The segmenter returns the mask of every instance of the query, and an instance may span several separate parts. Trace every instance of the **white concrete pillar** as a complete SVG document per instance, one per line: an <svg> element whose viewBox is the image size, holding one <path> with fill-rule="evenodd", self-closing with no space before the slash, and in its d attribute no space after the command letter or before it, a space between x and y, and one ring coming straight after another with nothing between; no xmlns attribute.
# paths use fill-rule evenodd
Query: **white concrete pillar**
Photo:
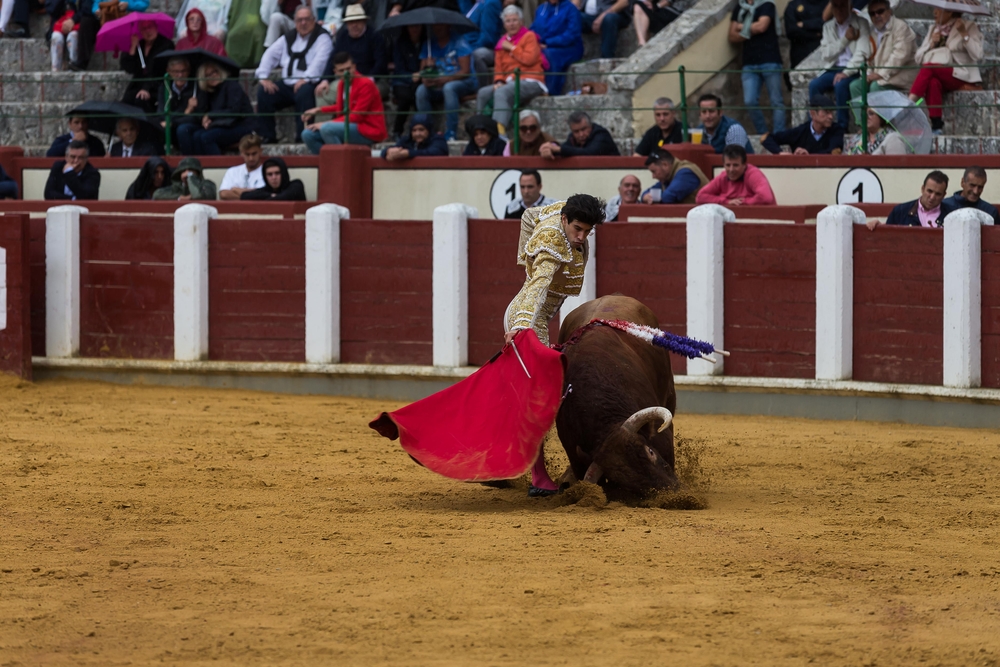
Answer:
<svg viewBox="0 0 1000 667"><path fill-rule="evenodd" d="M716 348L724 349L724 222L735 222L735 214L727 208L713 204L696 207L689 211L686 221L687 247L686 251L687 303L687 336L712 343ZM688 359L687 370L688 375L722 375L724 360L719 356L716 365L700 359Z"/></svg>
<svg viewBox="0 0 1000 667"><path fill-rule="evenodd" d="M992 217L977 209L965 208L950 213L944 220L943 287L944 294L943 313L943 382L946 387L977 387L981 385L981 240L983 224L993 224Z"/></svg>
<svg viewBox="0 0 1000 667"><path fill-rule="evenodd" d="M79 353L80 339L80 215L89 213L88 209L79 206L68 205L49 208L46 215L46 357L70 357Z"/></svg>
<svg viewBox="0 0 1000 667"><path fill-rule="evenodd" d="M855 224L864 224L866 220L864 212L852 206L838 205L825 207L817 216L816 235L816 301L815 334L816 380L850 380L853 373L853 228Z"/></svg>
<svg viewBox="0 0 1000 667"><path fill-rule="evenodd" d="M306 277L305 314L305 353L307 362L320 364L339 363L341 351L340 219L350 219L349 209L333 204L321 204L307 210L305 224L305 269Z"/></svg>
<svg viewBox="0 0 1000 667"><path fill-rule="evenodd" d="M433 271L432 286L433 326L433 362L434 366L459 367L468 364L468 219L478 217L478 209L461 204L449 204L435 208L433 215Z"/></svg>
<svg viewBox="0 0 1000 667"><path fill-rule="evenodd" d="M188 204L177 209L174 216L174 338L175 360L192 361L207 359L209 337L208 314L209 283L208 268L208 221L219 216L216 208L202 204Z"/></svg>
<svg viewBox="0 0 1000 667"><path fill-rule="evenodd" d="M0 331L6 329L7 323L7 276L6 253L6 249L0 246Z"/></svg>
<svg viewBox="0 0 1000 667"><path fill-rule="evenodd" d="M595 299L597 295L596 284L597 262L596 254L597 246L597 226L595 226L588 235L589 253L580 295L566 298L560 309L560 324L575 309L586 302Z"/></svg>

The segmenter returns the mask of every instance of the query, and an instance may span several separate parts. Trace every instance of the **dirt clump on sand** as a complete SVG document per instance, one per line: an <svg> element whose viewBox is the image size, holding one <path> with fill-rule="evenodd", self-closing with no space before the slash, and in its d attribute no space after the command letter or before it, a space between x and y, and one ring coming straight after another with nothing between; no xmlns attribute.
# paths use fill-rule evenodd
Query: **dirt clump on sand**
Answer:
<svg viewBox="0 0 1000 667"><path fill-rule="evenodd" d="M399 446L368 429L369 419L401 403L322 396L55 381L32 384L0 378L0 664L105 666L130 664L511 666L580 663L617 666L671 663L686 665L1000 665L1000 508L996 503L1000 431L756 417L676 415L678 474L688 494L708 506L697 513L599 502L598 489L581 484L566 497L529 499L524 478L505 490L447 480L415 464ZM566 469L563 448L550 436L545 456L554 480Z"/></svg>
<svg viewBox="0 0 1000 667"><path fill-rule="evenodd" d="M607 498L602 488L598 485L592 482L580 481L563 490L558 497L562 502L562 504L570 505L574 505L578 507L587 507L604 508L608 503Z"/></svg>
<svg viewBox="0 0 1000 667"><path fill-rule="evenodd" d="M705 500L689 493L668 491L669 490L659 490L650 496L638 502L636 506L647 508L667 509L676 510L700 510L708 508Z"/></svg>

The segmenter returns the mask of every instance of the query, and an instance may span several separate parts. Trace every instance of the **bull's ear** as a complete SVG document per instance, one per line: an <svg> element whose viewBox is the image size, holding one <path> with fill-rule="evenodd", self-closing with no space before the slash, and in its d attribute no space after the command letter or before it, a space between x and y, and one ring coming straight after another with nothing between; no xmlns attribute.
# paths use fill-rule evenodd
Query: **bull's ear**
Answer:
<svg viewBox="0 0 1000 667"><path fill-rule="evenodd" d="M603 469L596 462L592 462L588 468L582 481L597 484L603 475Z"/></svg>

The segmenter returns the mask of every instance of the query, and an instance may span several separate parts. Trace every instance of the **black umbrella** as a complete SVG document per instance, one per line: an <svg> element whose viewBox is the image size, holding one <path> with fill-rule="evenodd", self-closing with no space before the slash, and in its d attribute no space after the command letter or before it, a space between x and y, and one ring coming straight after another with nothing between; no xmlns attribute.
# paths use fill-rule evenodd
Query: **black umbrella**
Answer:
<svg viewBox="0 0 1000 667"><path fill-rule="evenodd" d="M214 64L227 72L231 77L239 77L240 66L230 58L200 49L172 50L162 52L153 58L153 75L161 78L166 71L169 60L176 58L184 58L190 63L191 71L191 77L195 75L199 66L207 62Z"/></svg>
<svg viewBox="0 0 1000 667"><path fill-rule="evenodd" d="M415 25L432 25L437 24L448 25L453 33L460 34L478 31L478 26L461 13L436 7L422 7L390 17L382 23L381 31L398 31L408 26Z"/></svg>
<svg viewBox="0 0 1000 667"><path fill-rule="evenodd" d="M87 101L67 112L66 117L79 117L88 118L88 130L113 136L115 132L118 121L123 118L130 118L136 120L139 126L137 141L152 144L158 151L162 151L164 141L162 128L157 124L149 120L143 110L137 107L119 102L99 101Z"/></svg>
<svg viewBox="0 0 1000 667"><path fill-rule="evenodd" d="M155 125L148 120L144 110L137 107L119 102L103 101L92 101L84 102L66 113L66 117L82 117L88 119L89 130L107 134L114 134L118 120L122 118L132 118L139 122L140 130L145 126L159 130Z"/></svg>

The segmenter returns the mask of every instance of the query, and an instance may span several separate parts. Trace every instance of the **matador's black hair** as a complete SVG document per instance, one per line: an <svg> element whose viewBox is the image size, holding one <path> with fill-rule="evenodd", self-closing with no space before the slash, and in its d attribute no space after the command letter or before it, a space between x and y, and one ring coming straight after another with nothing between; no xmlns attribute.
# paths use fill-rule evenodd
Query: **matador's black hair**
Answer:
<svg viewBox="0 0 1000 667"><path fill-rule="evenodd" d="M575 194L567 199L566 203L562 210L568 222L576 221L593 226L603 223L605 219L605 202L600 198L585 194Z"/></svg>

